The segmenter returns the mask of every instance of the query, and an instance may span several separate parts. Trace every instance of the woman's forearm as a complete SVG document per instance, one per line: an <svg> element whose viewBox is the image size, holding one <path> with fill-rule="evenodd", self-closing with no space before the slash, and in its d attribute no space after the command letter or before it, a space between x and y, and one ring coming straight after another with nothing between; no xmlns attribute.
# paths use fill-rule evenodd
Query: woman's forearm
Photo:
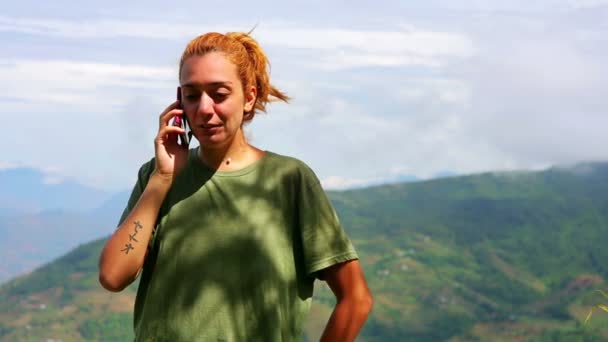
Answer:
<svg viewBox="0 0 608 342"><path fill-rule="evenodd" d="M322 342L330 342L354 341L360 330L364 324L372 308L372 298L370 296L363 298L346 298L338 301L320 340Z"/></svg>
<svg viewBox="0 0 608 342"><path fill-rule="evenodd" d="M124 221L116 230L106 243L100 257L99 264L99 280L103 287L110 291L117 292L123 289L135 280L139 271L143 265L149 241L153 231L160 208L171 186L171 180L156 175L153 173L141 196L131 212Z"/></svg>

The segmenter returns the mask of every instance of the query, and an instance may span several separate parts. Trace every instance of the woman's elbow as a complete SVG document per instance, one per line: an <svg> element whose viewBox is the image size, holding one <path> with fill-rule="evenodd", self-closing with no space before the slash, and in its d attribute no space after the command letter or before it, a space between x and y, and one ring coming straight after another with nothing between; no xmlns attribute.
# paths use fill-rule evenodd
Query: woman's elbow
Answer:
<svg viewBox="0 0 608 342"><path fill-rule="evenodd" d="M99 275L98 279L103 288L109 291L114 292L119 292L123 290L128 286L136 279L139 274L139 270L135 275L131 276L127 273L114 265L108 263L104 263L102 258L99 267Z"/></svg>
<svg viewBox="0 0 608 342"><path fill-rule="evenodd" d="M361 291L355 294L350 295L343 298L338 298L338 302L341 302L350 307L353 313L356 313L358 316L367 317L373 308L374 302L371 292L367 291Z"/></svg>
<svg viewBox="0 0 608 342"><path fill-rule="evenodd" d="M373 307L374 303L373 297L371 293L372 292L366 291L358 300L358 306L360 307L361 311L365 313L365 315L368 315L371 311Z"/></svg>
<svg viewBox="0 0 608 342"><path fill-rule="evenodd" d="M129 284L126 284L107 274L109 272L102 272L100 269L99 276L99 282L103 288L104 288L109 291L114 292L119 292L123 290Z"/></svg>

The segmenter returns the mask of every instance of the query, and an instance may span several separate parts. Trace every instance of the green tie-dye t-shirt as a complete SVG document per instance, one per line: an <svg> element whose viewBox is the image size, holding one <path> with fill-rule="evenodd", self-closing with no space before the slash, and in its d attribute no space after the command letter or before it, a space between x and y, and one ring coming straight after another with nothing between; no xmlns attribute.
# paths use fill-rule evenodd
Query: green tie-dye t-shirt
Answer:
<svg viewBox="0 0 608 342"><path fill-rule="evenodd" d="M300 339L309 309L316 272L335 264L357 258L357 254L341 226L334 210L313 171L299 160L269 152L253 164L241 170L226 172L212 170L203 164L197 156L197 149L191 149L188 164L176 179L160 210L155 233L149 244L149 251L141 277L134 310L135 341L296 341ZM139 198L154 167L153 159L140 168L137 182L121 218L121 224Z"/></svg>

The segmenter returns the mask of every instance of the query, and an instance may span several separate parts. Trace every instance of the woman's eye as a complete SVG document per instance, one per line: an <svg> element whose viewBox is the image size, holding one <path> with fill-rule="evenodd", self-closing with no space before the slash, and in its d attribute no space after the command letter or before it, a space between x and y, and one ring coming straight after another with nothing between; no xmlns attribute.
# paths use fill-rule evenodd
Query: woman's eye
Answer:
<svg viewBox="0 0 608 342"><path fill-rule="evenodd" d="M215 101L222 100L223 100L230 94L226 93L216 93L212 96L217 100Z"/></svg>

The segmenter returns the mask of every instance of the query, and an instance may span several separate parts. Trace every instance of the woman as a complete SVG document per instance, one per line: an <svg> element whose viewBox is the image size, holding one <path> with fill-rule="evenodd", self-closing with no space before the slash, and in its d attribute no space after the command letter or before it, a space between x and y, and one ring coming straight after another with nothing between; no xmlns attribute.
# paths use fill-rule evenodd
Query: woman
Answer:
<svg viewBox="0 0 608 342"><path fill-rule="evenodd" d="M189 43L181 57L179 75L182 98L165 109L160 116L158 134L155 140L155 157L140 167L137 182L115 232L106 243L100 258L100 282L109 291L121 291L142 273L136 299L134 314L136 341L295 341L300 339L310 304L315 278L325 280L336 296L337 304L322 336L324 341L353 341L372 307L372 300L353 246L340 225L333 209L314 173L299 160L258 149L247 142L242 128L271 100L289 100L286 95L270 84L266 57L257 42L246 33L209 33L198 37ZM185 115L200 146L191 150L178 143L177 136L187 132L169 123L174 117Z"/></svg>

